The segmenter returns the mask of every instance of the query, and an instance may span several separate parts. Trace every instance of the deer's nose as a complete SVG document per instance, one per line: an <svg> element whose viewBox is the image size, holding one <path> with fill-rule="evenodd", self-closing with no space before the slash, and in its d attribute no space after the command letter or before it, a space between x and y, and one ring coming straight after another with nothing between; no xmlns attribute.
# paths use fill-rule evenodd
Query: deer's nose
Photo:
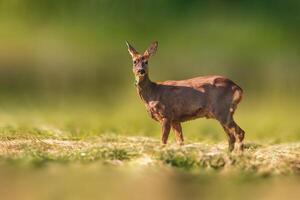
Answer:
<svg viewBox="0 0 300 200"><path fill-rule="evenodd" d="M143 69L139 69L137 72L142 75L145 74L145 70Z"/></svg>

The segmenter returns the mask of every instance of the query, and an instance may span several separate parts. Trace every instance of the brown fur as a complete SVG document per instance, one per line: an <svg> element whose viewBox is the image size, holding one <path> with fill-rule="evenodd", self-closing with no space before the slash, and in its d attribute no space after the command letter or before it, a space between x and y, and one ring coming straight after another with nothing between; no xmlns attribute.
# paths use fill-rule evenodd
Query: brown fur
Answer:
<svg viewBox="0 0 300 200"><path fill-rule="evenodd" d="M148 112L153 119L161 123L162 127L162 143L166 145L171 127L174 130L177 142L183 145L183 135L180 123L202 117L211 118L218 120L227 134L229 143L229 150L232 151L235 145L239 150L243 148L244 131L234 122L233 115L238 103L241 101L243 92L241 88L229 79L221 76L203 76L185 80L175 81L153 82L149 79L148 70L148 60L155 52L158 44L155 41L142 56L135 51L132 46L128 44L128 49L134 61L133 71L136 77L137 82L136 84L138 93L145 105ZM146 73L141 74L141 71Z"/></svg>

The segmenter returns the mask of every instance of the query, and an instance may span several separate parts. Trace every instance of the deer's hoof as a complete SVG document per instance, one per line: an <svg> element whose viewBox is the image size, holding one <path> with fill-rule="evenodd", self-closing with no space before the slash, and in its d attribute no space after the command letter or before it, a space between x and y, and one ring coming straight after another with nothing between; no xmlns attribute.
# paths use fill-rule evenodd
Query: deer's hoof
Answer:
<svg viewBox="0 0 300 200"><path fill-rule="evenodd" d="M184 144L184 142L182 141L176 143L180 146L183 146Z"/></svg>
<svg viewBox="0 0 300 200"><path fill-rule="evenodd" d="M237 151L242 152L243 152L244 148L244 144L242 143L237 143L236 146Z"/></svg>
<svg viewBox="0 0 300 200"><path fill-rule="evenodd" d="M161 142L160 146L162 147L166 147L167 143L163 142Z"/></svg>
<svg viewBox="0 0 300 200"><path fill-rule="evenodd" d="M233 151L234 151L234 153L238 154L236 155L241 155L243 153L244 147L243 143L235 143Z"/></svg>
<svg viewBox="0 0 300 200"><path fill-rule="evenodd" d="M234 143L230 143L228 147L229 152L232 152L235 148Z"/></svg>

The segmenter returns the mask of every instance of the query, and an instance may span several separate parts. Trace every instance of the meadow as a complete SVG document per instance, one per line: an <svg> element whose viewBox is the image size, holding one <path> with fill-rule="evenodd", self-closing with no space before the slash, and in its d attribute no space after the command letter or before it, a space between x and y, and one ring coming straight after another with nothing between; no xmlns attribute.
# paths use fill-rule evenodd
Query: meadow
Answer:
<svg viewBox="0 0 300 200"><path fill-rule="evenodd" d="M243 153L228 153L226 136L219 124L215 120L198 119L184 124L185 145L178 147L171 132L168 146L160 146L160 126L149 118L141 102L133 91L133 96L121 106L112 106L116 110L99 106L97 102L86 104L79 102L42 105L30 105L18 107L13 101L9 103L2 103L0 118L1 122L0 161L2 193L4 199L77 199L88 198L97 199L153 199L217 199L221 197L227 199L279 199L283 197L296 198L299 181L298 177L300 170L300 149L299 136L300 126L296 121L300 110L294 109L296 102L291 100L289 104L279 106L281 102L267 101L254 101L262 104L254 103L246 98L240 105L236 115L236 119L246 131L245 148Z"/></svg>

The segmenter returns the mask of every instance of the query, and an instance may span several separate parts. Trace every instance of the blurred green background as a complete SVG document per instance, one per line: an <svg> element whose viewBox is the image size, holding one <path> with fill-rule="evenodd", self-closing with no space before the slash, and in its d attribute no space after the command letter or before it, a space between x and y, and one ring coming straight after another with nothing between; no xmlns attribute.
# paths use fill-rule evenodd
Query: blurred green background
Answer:
<svg viewBox="0 0 300 200"><path fill-rule="evenodd" d="M201 1L191 0L127 0L0 0L0 123L3 135L22 134L31 134L52 136L63 135L78 137L112 132L117 134L136 135L159 135L160 127L148 117L133 85L134 80L131 69L131 59L126 49L125 40L129 41L142 53L152 41L159 41L158 53L150 60L150 76L155 82L171 79L185 79L200 75L217 74L227 76L239 84L245 91L244 98L236 114L236 119L246 131L248 139L262 139L278 141L292 141L300 139L300 126L297 120L300 113L298 104L299 100L300 44L299 40L300 30L300 2L295 0L251 0L226 0ZM187 137L202 140L222 141L226 138L218 123L207 120L186 123L184 129Z"/></svg>

